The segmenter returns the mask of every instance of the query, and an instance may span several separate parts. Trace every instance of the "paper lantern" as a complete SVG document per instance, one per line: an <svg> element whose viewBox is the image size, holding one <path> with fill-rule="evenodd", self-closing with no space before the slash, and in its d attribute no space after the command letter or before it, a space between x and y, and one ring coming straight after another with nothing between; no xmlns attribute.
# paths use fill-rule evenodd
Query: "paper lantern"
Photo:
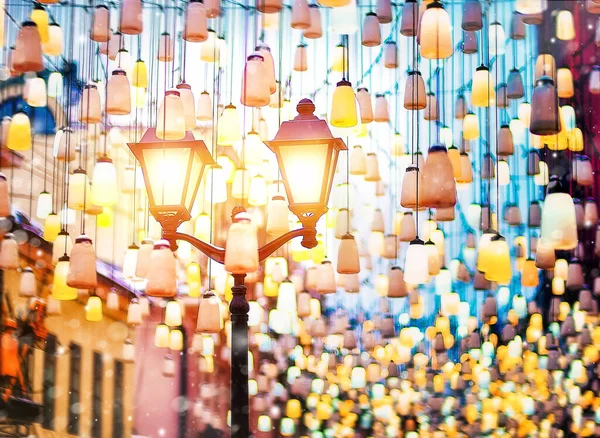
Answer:
<svg viewBox="0 0 600 438"><path fill-rule="evenodd" d="M141 34L143 30L143 15L142 0L123 0L121 4L121 10L119 27L119 31L124 34L135 35Z"/></svg>
<svg viewBox="0 0 600 438"><path fill-rule="evenodd" d="M518 69L514 68L510 71L507 83L507 95L509 99L521 99L524 95L524 87L522 78L521 74Z"/></svg>
<svg viewBox="0 0 600 438"><path fill-rule="evenodd" d="M140 266L140 261L145 262L142 258L142 249L145 249L143 244L138 258L138 266L135 273L141 278L148 278L145 292L149 296L156 297L169 298L175 296L177 291L176 261L168 242L164 240L160 240L155 243L151 253L149 266L147 272L141 272L144 266ZM144 277L138 274L146 274Z"/></svg>
<svg viewBox="0 0 600 438"><path fill-rule="evenodd" d="M110 14L109 10L107 6L103 4L98 4L94 11L92 22L92 26L90 30L90 39L96 42L104 43L109 41L111 36L110 29Z"/></svg>
<svg viewBox="0 0 600 438"><path fill-rule="evenodd" d="M569 98L574 96L574 88L573 77L570 68L561 68L557 70L557 89L558 97L563 98Z"/></svg>
<svg viewBox="0 0 600 438"><path fill-rule="evenodd" d="M487 107L493 105L495 101L495 93L494 89L495 85L494 80L487 66L482 65L477 68L472 81L472 105L476 107Z"/></svg>
<svg viewBox="0 0 600 438"><path fill-rule="evenodd" d="M456 188L452 166L445 146L439 144L435 144L429 148L429 152L422 174L422 188L419 202L425 207L434 208L445 208L454 206L456 203Z"/></svg>
<svg viewBox="0 0 600 438"><path fill-rule="evenodd" d="M157 59L162 62L173 62L173 53L174 49L173 42L169 33L167 32L163 32L160 37L159 41L159 45L157 55Z"/></svg>
<svg viewBox="0 0 600 438"><path fill-rule="evenodd" d="M543 76L547 76L551 78L552 81L556 81L556 62L554 57L550 54L545 54L543 53L538 55L536 62L534 79L537 81Z"/></svg>
<svg viewBox="0 0 600 438"><path fill-rule="evenodd" d="M113 115L128 115L131 111L131 101L129 80L127 78L125 71L120 69L115 69L112 73L112 75L107 84L107 89L106 112Z"/></svg>
<svg viewBox="0 0 600 438"><path fill-rule="evenodd" d="M334 92L331 107L330 122L332 126L340 128L346 128L356 126L358 122L357 113L356 100L354 92L349 81L343 80L338 82Z"/></svg>
<svg viewBox="0 0 600 438"><path fill-rule="evenodd" d="M387 101L384 95L378 94L375 99L375 105L374 120L377 122L384 122L386 123L390 121L389 110Z"/></svg>
<svg viewBox="0 0 600 438"><path fill-rule="evenodd" d="M296 48L294 59L294 65L293 67L294 71L303 72L308 70L307 51L305 44L299 44Z"/></svg>
<svg viewBox="0 0 600 438"><path fill-rule="evenodd" d="M12 269L17 269L19 266L19 251L18 244L14 237L13 233L6 233L4 237L0 246L0 268L5 270Z"/></svg>
<svg viewBox="0 0 600 438"><path fill-rule="evenodd" d="M524 40L526 37L526 29L525 24L522 19L522 15L516 11L513 11L511 18L510 29L510 33L509 37L513 40Z"/></svg>
<svg viewBox="0 0 600 438"><path fill-rule="evenodd" d="M71 287L67 284L67 277L70 270L70 259L66 254L60 257L58 262L55 267L54 273L52 293L52 297L57 300L75 300L78 296L77 288Z"/></svg>
<svg viewBox="0 0 600 438"><path fill-rule="evenodd" d="M426 10L421 17L420 28L420 52L423 57L427 59L442 59L449 58L453 53L453 44L452 31L449 14L445 10L440 2L435 1L428 4Z"/></svg>
<svg viewBox="0 0 600 438"><path fill-rule="evenodd" d="M590 93L595 95L600 94L600 66L593 66L589 76L588 83L588 88Z"/></svg>
<svg viewBox="0 0 600 438"><path fill-rule="evenodd" d="M486 263L485 277L487 280L496 282L503 285L509 284L512 278L512 271L510 257L510 252L506 241L501 235L496 235L491 238L489 245L486 251L487 262Z"/></svg>
<svg viewBox="0 0 600 438"><path fill-rule="evenodd" d="M91 203L100 206L110 206L115 204L118 199L118 190L116 170L114 165L111 159L105 156L98 158L93 170L91 194Z"/></svg>

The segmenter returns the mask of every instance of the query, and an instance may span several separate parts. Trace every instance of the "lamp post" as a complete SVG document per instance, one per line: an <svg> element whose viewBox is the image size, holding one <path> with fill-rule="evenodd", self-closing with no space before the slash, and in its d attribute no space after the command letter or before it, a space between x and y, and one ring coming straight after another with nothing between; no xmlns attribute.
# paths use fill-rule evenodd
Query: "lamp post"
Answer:
<svg viewBox="0 0 600 438"><path fill-rule="evenodd" d="M258 259L262 262L284 244L296 237L303 237L302 245L309 249L317 246L316 225L320 217L326 212L339 152L348 149L342 139L333 137L327 123L314 115L315 105L308 99L302 99L297 106L298 115L294 120L283 122L275 138L265 143L276 155L289 203L289 208L300 220L302 228L288 232L259 248ZM173 250L177 249L176 240L186 241L216 262L223 264L225 260L225 250L187 234L177 232L178 226L191 218L191 208L205 167L214 163L204 143L194 139L190 132L182 141L167 141L156 138L155 129L149 128L139 143L129 143L130 148L140 163L146 184L151 213L163 228L163 238L169 241ZM231 436L235 438L250 438L248 390L248 320L249 304L246 296L245 273L233 273L234 282L230 307L232 331L231 366ZM233 208L232 219L245 210L240 206Z"/></svg>

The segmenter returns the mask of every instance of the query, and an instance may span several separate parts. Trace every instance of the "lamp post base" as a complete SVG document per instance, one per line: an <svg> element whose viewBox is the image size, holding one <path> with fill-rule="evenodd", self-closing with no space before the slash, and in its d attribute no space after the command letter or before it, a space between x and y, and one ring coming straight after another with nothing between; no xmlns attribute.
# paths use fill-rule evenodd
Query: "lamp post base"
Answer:
<svg viewBox="0 0 600 438"><path fill-rule="evenodd" d="M246 296L247 288L244 283L246 274L233 274L234 282L232 289L232 299L230 303L231 322L232 326L231 347L231 438L251 438L249 423L249 403L248 380L249 375L248 360L248 322L249 304Z"/></svg>

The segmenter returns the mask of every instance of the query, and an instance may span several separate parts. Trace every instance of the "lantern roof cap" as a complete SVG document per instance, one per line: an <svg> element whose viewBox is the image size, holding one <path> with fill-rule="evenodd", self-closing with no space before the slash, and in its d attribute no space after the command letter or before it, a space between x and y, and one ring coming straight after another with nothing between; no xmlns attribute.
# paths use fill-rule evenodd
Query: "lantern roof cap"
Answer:
<svg viewBox="0 0 600 438"><path fill-rule="evenodd" d="M292 120L283 122L278 132L273 140L265 143L269 148L273 149L274 143L281 141L309 141L313 140L330 141L334 141L340 150L348 149L342 139L333 137L330 129L326 121L314 115L315 106L311 100L306 98L299 101L297 107L298 115Z"/></svg>

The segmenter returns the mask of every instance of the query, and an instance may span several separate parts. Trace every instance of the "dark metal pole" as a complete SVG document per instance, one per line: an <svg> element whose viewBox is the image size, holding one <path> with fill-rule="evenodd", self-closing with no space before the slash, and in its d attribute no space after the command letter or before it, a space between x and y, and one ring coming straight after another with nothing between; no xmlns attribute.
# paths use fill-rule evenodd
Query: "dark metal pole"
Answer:
<svg viewBox="0 0 600 438"><path fill-rule="evenodd" d="M180 392L180 407L179 411L178 434L178 438L185 438L187 435L187 427L188 411L185 406L186 406L188 399L188 389L187 385L188 369L187 337L184 325L178 327L182 334L183 338L183 349L180 353L180 374L179 378Z"/></svg>
<svg viewBox="0 0 600 438"><path fill-rule="evenodd" d="M234 274L234 285L232 289L232 299L230 303L230 309L232 326L231 345L232 343L231 354L231 438L251 438L249 423L248 365L248 322L249 304L246 296L247 288L244 283L246 274Z"/></svg>

